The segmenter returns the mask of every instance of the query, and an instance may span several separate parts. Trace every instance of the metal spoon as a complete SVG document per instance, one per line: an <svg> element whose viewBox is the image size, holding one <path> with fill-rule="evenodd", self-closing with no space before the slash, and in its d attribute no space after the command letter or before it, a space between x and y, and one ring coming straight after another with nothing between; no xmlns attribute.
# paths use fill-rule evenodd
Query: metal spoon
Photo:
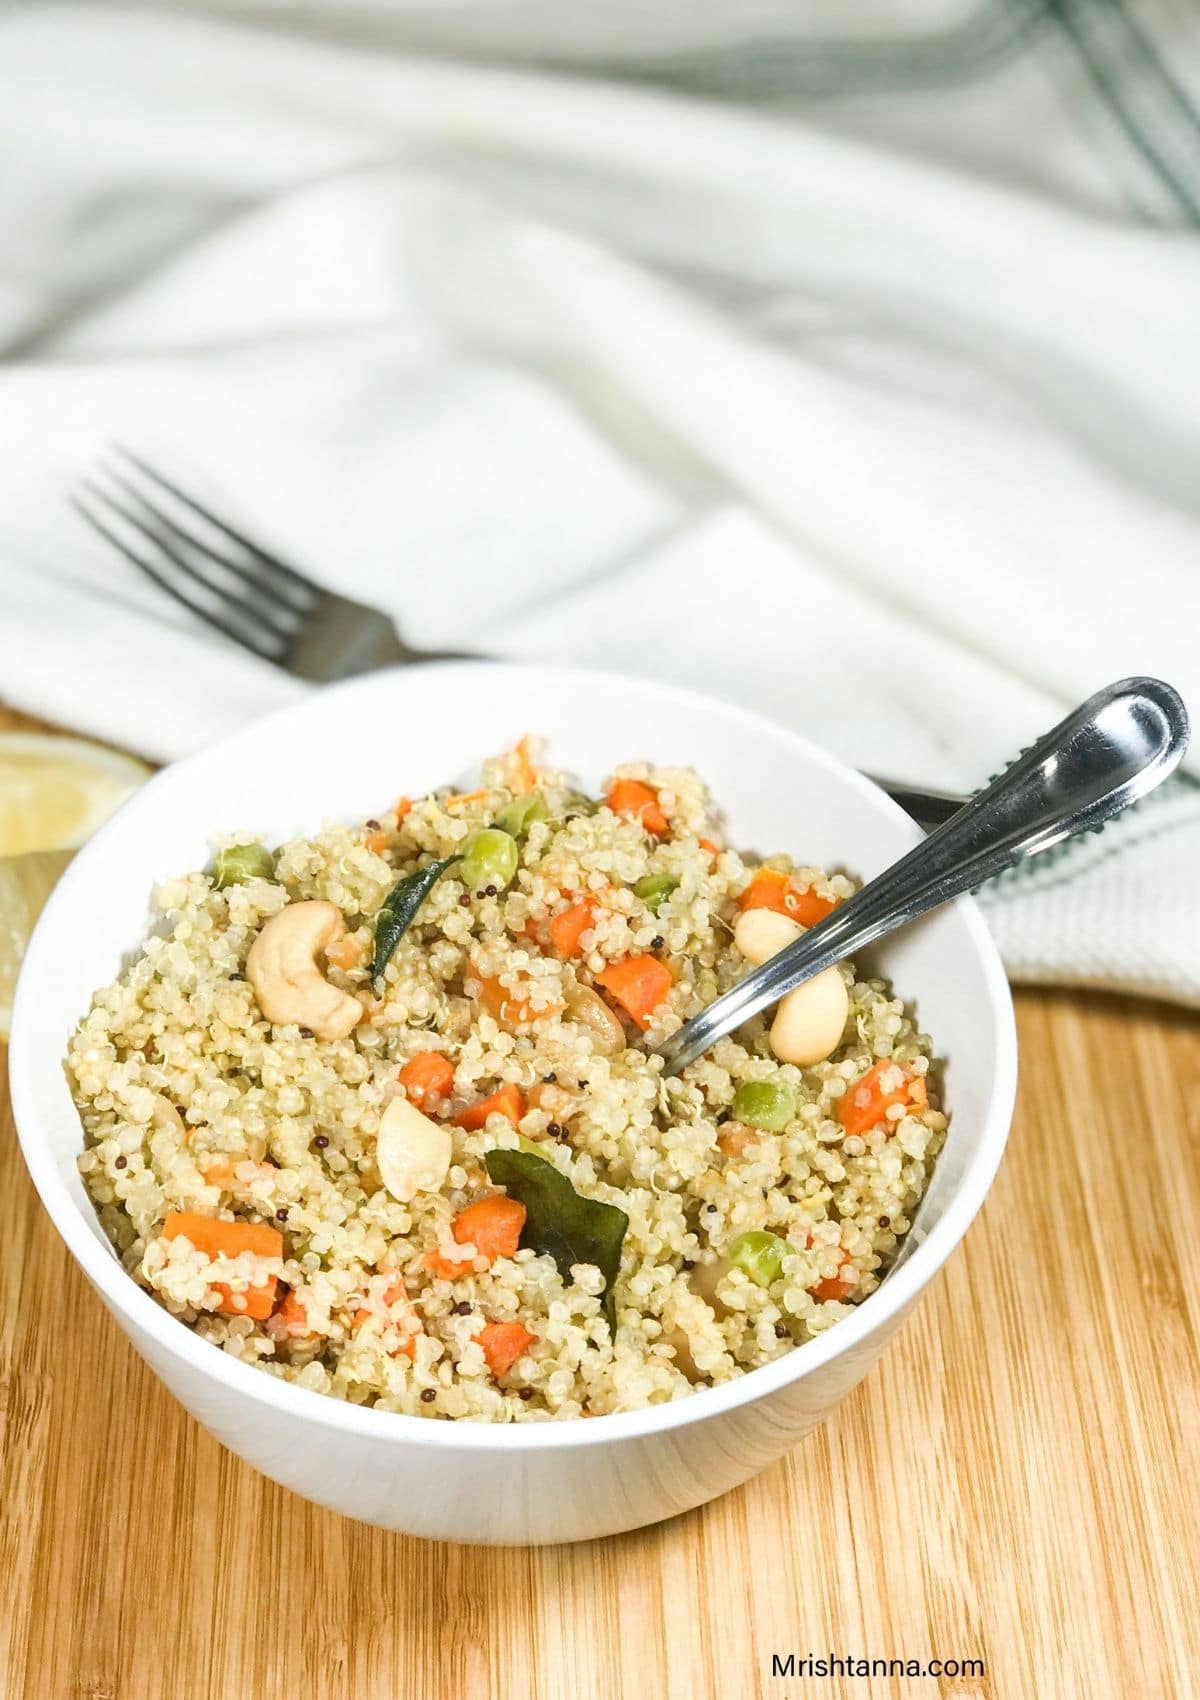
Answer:
<svg viewBox="0 0 1200 1700"><path fill-rule="evenodd" d="M742 1023L804 982L898 928L1028 858L1086 830L1094 830L1157 786L1178 764L1187 746L1189 725L1183 700L1170 685L1152 678L1130 678L1098 691L918 845L820 922L689 1021L659 1047L667 1073L677 1072Z"/></svg>

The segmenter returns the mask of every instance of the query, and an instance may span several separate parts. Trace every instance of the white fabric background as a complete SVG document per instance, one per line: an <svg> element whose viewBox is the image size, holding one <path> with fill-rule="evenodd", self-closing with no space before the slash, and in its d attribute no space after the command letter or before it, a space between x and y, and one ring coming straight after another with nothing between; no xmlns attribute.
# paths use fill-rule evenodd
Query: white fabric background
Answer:
<svg viewBox="0 0 1200 1700"><path fill-rule="evenodd" d="M244 15L45 4L0 16L0 676L6 700L160 757L181 753L301 688L201 629L88 535L64 495L111 440L128 442L318 579L391 610L410 642L649 671L761 707L874 771L950 787L975 785L1091 688L1131 671L1159 671L1200 708L1195 457L1200 437L1200 246L1194 233L1146 222L1149 187L1111 169L1058 59L1038 52L1016 60L975 97L756 109L571 74L487 65L479 55L517 52L545 10L485 3L356 8L341 20L312 8ZM988 893L990 917L1016 976L1128 987L1200 1003L1200 794L1190 782L1029 881ZM707 26L717 38L737 10L714 5ZM612 44L577 39L578 57L603 57ZM696 29L664 9L658 31ZM948 12L928 0L907 22Z"/></svg>

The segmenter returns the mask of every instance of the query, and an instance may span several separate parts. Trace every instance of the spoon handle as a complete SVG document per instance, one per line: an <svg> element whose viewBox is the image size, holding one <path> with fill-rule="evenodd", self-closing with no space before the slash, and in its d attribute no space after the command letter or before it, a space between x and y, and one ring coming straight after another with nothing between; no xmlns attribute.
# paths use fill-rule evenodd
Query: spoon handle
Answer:
<svg viewBox="0 0 1200 1700"><path fill-rule="evenodd" d="M668 1073L677 1071L730 1031L807 980L887 934L1022 861L1084 831L1093 830L1150 791L1175 768L1187 747L1188 717L1181 697L1171 686L1152 678L1132 678L1113 684L1093 695L917 846L807 932L688 1022L659 1048Z"/></svg>

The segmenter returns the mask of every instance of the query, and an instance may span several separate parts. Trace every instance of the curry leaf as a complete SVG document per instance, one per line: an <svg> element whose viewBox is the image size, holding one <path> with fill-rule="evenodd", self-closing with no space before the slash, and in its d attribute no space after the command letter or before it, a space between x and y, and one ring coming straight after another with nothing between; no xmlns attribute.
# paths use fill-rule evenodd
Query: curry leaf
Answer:
<svg viewBox="0 0 1200 1700"><path fill-rule="evenodd" d="M619 1273L622 1244L629 1223L626 1213L611 1204L582 1196L553 1164L524 1150L496 1149L486 1154L485 1161L489 1177L525 1206L526 1218L520 1237L521 1247L552 1256L563 1279L569 1281L573 1264L586 1263L597 1267L604 1277L603 1312L611 1331L615 1336L614 1284Z"/></svg>
<svg viewBox="0 0 1200 1700"><path fill-rule="evenodd" d="M441 876L460 857L455 854L421 868L399 881L390 892L376 917L374 931L374 954L371 971L377 986L396 947L413 920L418 910Z"/></svg>

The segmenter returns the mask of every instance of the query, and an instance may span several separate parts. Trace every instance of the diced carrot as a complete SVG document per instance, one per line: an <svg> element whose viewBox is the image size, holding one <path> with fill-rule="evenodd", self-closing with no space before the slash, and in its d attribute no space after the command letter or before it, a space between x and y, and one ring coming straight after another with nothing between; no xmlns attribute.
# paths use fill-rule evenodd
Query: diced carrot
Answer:
<svg viewBox="0 0 1200 1700"><path fill-rule="evenodd" d="M390 839L390 833L380 830L369 833L365 841L367 849L375 854L382 854L388 846Z"/></svg>
<svg viewBox="0 0 1200 1700"><path fill-rule="evenodd" d="M788 904L787 913L800 924L806 927L813 927L836 907L836 900L821 896L810 888L799 890L793 887L789 892L786 900Z"/></svg>
<svg viewBox="0 0 1200 1700"><path fill-rule="evenodd" d="M614 780L606 798L607 805L614 813L638 818L647 832L660 837L669 830L669 823L658 802L658 795L651 787L636 779L623 778Z"/></svg>
<svg viewBox="0 0 1200 1700"><path fill-rule="evenodd" d="M485 1009L504 1025L521 1027L559 1012L561 1005L558 1001L535 1009L530 999L505 986L497 979L486 979L481 982L479 997Z"/></svg>
<svg viewBox="0 0 1200 1700"><path fill-rule="evenodd" d="M361 959L361 945L352 935L346 935L327 949L326 954L328 960L335 966L344 970L348 970L358 965Z"/></svg>
<svg viewBox="0 0 1200 1700"><path fill-rule="evenodd" d="M554 947L561 956L568 958L580 954L580 941L583 934L595 926L598 912L596 900L590 895L586 895L552 918L549 925L549 934Z"/></svg>
<svg viewBox="0 0 1200 1700"><path fill-rule="evenodd" d="M840 1275L822 1278L809 1292L819 1303L831 1300L844 1300L857 1284L857 1277L852 1274L849 1279ZM850 1262L849 1253L842 1249L838 1253L840 1267L844 1268Z"/></svg>
<svg viewBox="0 0 1200 1700"><path fill-rule="evenodd" d="M711 840L706 837L699 837L698 842L700 848L707 852L710 859L710 863L715 861L721 852L719 846Z"/></svg>
<svg viewBox="0 0 1200 1700"><path fill-rule="evenodd" d="M724 1155L732 1157L740 1156L750 1146L761 1142L761 1134L755 1129L734 1122L723 1130L717 1141L718 1147Z"/></svg>
<svg viewBox="0 0 1200 1700"><path fill-rule="evenodd" d="M564 1124L578 1109L578 1103L574 1095L559 1084L556 1076L552 1076L549 1080L543 1079L534 1082L525 1093L526 1108L534 1110L539 1109L547 1111L549 1118Z"/></svg>
<svg viewBox="0 0 1200 1700"><path fill-rule="evenodd" d="M494 1114L502 1115L515 1126L524 1114L521 1092L514 1083L505 1083L489 1096L461 1111L455 1119L457 1125L469 1131L476 1131L484 1127L489 1117Z"/></svg>
<svg viewBox="0 0 1200 1700"><path fill-rule="evenodd" d="M194 1212L170 1211L162 1230L164 1238L186 1237L195 1248L211 1258L221 1255L235 1257L245 1252L265 1257L281 1257L283 1247L282 1234L268 1224L257 1222L231 1221L206 1217Z"/></svg>
<svg viewBox="0 0 1200 1700"><path fill-rule="evenodd" d="M755 873L750 883L737 900L742 911L758 908L767 908L786 915L805 927L811 927L831 912L836 905L835 900L822 897L809 888L803 890L796 887L787 875L777 870L761 867Z"/></svg>
<svg viewBox="0 0 1200 1700"><path fill-rule="evenodd" d="M884 1120L889 1107L904 1103L910 1096L911 1082L897 1063L886 1058L876 1064L843 1094L837 1105L837 1117L846 1132L855 1135L866 1133Z"/></svg>
<svg viewBox="0 0 1200 1700"><path fill-rule="evenodd" d="M232 1258L248 1252L260 1257L280 1258L283 1252L282 1234L265 1223L232 1222L205 1217L193 1212L172 1211L167 1216L162 1232L165 1239L186 1238L194 1248L210 1259L223 1255ZM272 1274L243 1291L235 1292L226 1284L212 1283L220 1297L218 1308L222 1313L247 1316L261 1321L270 1315L274 1305L278 1277Z"/></svg>
<svg viewBox="0 0 1200 1700"><path fill-rule="evenodd" d="M546 918L531 919L526 922L519 935L527 940L540 951L546 950L549 946L549 922Z"/></svg>
<svg viewBox="0 0 1200 1700"><path fill-rule="evenodd" d="M452 1091L455 1073L454 1064L443 1054L431 1051L418 1053L408 1060L399 1072L399 1081L405 1087L407 1096L418 1108L427 1109L434 1107Z"/></svg>
<svg viewBox="0 0 1200 1700"><path fill-rule="evenodd" d="M505 1024L519 1026L529 1024L533 1014L530 1002L511 989L503 985L499 979L484 979L481 984L479 999L485 1009L499 1021Z"/></svg>
<svg viewBox="0 0 1200 1700"><path fill-rule="evenodd" d="M401 796L396 803L394 812L397 820L397 827L401 824L413 808L412 800L406 796Z"/></svg>
<svg viewBox="0 0 1200 1700"><path fill-rule="evenodd" d="M673 982L669 969L655 957L647 954L632 954L609 964L596 978L596 983L605 989L643 1029L649 1027L654 1013L669 994Z"/></svg>
<svg viewBox="0 0 1200 1700"><path fill-rule="evenodd" d="M535 1341L536 1336L519 1323L511 1322L493 1322L486 1325L476 1337L482 1347L489 1368L496 1377L505 1375Z"/></svg>
<svg viewBox="0 0 1200 1700"><path fill-rule="evenodd" d="M291 1338L310 1338L313 1332L308 1325L307 1313L303 1302L293 1290L289 1289L275 1314Z"/></svg>
<svg viewBox="0 0 1200 1700"><path fill-rule="evenodd" d="M531 760L531 737L527 734L520 739L514 750L516 775L517 783L515 787L517 794L527 794L536 788L539 778L538 771Z"/></svg>
<svg viewBox="0 0 1200 1700"><path fill-rule="evenodd" d="M298 1297L294 1290L288 1289L278 1310L278 1316L291 1328L305 1328L307 1324L307 1313L302 1301Z"/></svg>
<svg viewBox="0 0 1200 1700"><path fill-rule="evenodd" d="M744 911L757 908L765 908L787 914L786 899L790 883L787 876L778 870L761 867L756 870L749 883L738 899L739 908Z"/></svg>
<svg viewBox="0 0 1200 1700"><path fill-rule="evenodd" d="M381 1322L385 1329L398 1327L386 1313L398 1301L407 1297L407 1290L402 1280L395 1280L380 1293L377 1288L368 1296L368 1303L357 1309L351 1320L351 1330L356 1334L372 1317ZM416 1345L415 1333L402 1332L397 1342L390 1350L390 1355L404 1355L415 1359Z"/></svg>
<svg viewBox="0 0 1200 1700"><path fill-rule="evenodd" d="M478 1254L492 1263L500 1256L510 1257L518 1250L520 1235L526 1221L526 1208L519 1201L499 1193L488 1195L467 1206L454 1217L451 1233L458 1244L475 1244Z"/></svg>
<svg viewBox="0 0 1200 1700"><path fill-rule="evenodd" d="M407 1288L402 1277L395 1273L382 1272L369 1278L364 1296L364 1304L357 1309L352 1320L352 1328L359 1328L370 1315L382 1320L390 1320L389 1314L392 1307L407 1298Z"/></svg>
<svg viewBox="0 0 1200 1700"><path fill-rule="evenodd" d="M215 1155L202 1164L202 1172L207 1183L228 1189L234 1181L237 1160L227 1156Z"/></svg>
<svg viewBox="0 0 1200 1700"><path fill-rule="evenodd" d="M473 1261L469 1259L452 1260L435 1251L430 1251L425 1254L422 1260L423 1266L441 1279L453 1281L466 1274L474 1273Z"/></svg>
<svg viewBox="0 0 1200 1700"><path fill-rule="evenodd" d="M450 809L468 805L489 795L486 789L480 789L469 793L453 794L446 799L445 808Z"/></svg>

